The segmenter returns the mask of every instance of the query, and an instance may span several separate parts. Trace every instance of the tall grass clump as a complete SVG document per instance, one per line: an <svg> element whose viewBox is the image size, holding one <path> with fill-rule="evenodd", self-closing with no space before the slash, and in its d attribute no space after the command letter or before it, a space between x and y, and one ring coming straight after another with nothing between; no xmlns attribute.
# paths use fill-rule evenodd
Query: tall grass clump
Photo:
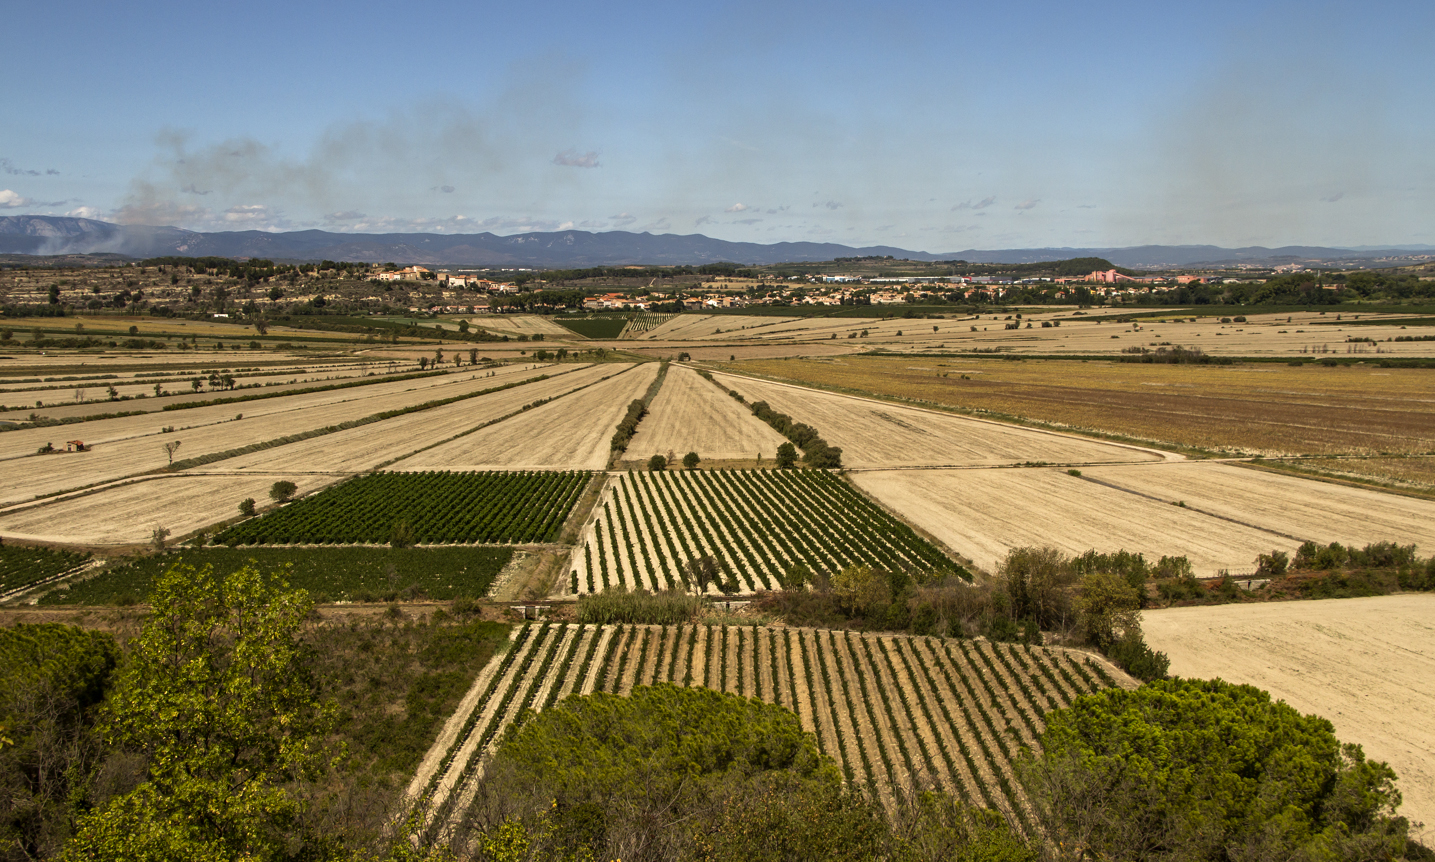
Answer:
<svg viewBox="0 0 1435 862"><path fill-rule="evenodd" d="M704 609L705 604L701 598L674 590L653 593L640 589L631 593L622 587L580 597L578 605L578 621L587 624L642 624L669 625L690 622Z"/></svg>

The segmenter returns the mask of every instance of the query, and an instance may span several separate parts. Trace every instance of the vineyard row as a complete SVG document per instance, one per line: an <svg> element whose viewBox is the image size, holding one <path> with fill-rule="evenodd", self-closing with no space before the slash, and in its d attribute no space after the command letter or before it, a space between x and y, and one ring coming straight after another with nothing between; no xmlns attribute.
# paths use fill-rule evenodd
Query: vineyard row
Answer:
<svg viewBox="0 0 1435 862"><path fill-rule="evenodd" d="M702 686L778 704L791 709L854 786L873 794L892 810L895 790L914 780L934 781L971 804L999 811L1025 833L1033 830L1032 812L1015 776L1015 763L1023 746L1035 749L1048 711L1068 706L1075 697L1115 684L1112 669L1081 653L1052 648L834 631L713 626L587 626L543 623L516 627L510 649L485 669L443 731L409 788L411 799L429 798L430 827L440 829L459 820L473 797L484 762L495 750L506 728L526 707L541 711L572 693L629 693L634 686L667 682L687 686Z"/></svg>
<svg viewBox="0 0 1435 862"><path fill-rule="evenodd" d="M337 486L231 528L218 538L224 543L250 545L277 544L376 544L392 541L401 522L408 527L410 541L427 544L552 542L592 475L587 472L497 471L493 472L378 473L357 477Z"/></svg>
<svg viewBox="0 0 1435 862"><path fill-rule="evenodd" d="M961 570L938 549L829 472L801 471L669 471L627 473L608 482L573 562L567 585L569 593L586 594L618 586L656 590L687 587L686 562L708 556L725 563L743 591L780 588L792 567L802 565L810 572L832 573L854 563L917 573Z"/></svg>

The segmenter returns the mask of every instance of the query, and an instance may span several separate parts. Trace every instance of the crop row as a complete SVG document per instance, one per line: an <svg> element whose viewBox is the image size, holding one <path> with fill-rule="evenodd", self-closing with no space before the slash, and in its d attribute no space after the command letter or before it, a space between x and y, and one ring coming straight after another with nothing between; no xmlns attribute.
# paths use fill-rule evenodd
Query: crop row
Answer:
<svg viewBox="0 0 1435 862"><path fill-rule="evenodd" d="M943 553L832 474L816 471L720 471L629 472L608 483L574 563L568 586L573 593L595 592L616 586L653 589L688 588L687 562L711 556L743 592L782 587L789 572L799 565L812 573L832 573L854 563L917 573L958 570ZM720 587L709 583L709 593Z"/></svg>
<svg viewBox="0 0 1435 862"><path fill-rule="evenodd" d="M470 711L449 719L455 729L441 761L432 751L431 761L444 767L422 777L443 819L461 817L474 783L512 718L526 708L542 710L570 693L628 693L634 686L661 683L706 687L779 704L792 710L852 783L892 807L897 789L914 780L934 781L971 804L997 810L1026 833L1035 829L1028 802L1015 776L1015 765L1023 748L1035 749L1048 711L1068 706L1073 698L1114 684L1105 670L1062 649L848 632L720 626L598 626L531 624L515 629L514 644L496 672L488 671L475 684L483 696L470 699Z"/></svg>
<svg viewBox="0 0 1435 862"><path fill-rule="evenodd" d="M0 544L0 594L6 593L73 569L89 560L90 555L50 549L13 546Z"/></svg>
<svg viewBox="0 0 1435 862"><path fill-rule="evenodd" d="M402 541L430 544L479 543L528 543L553 541L591 475L581 471L553 472L522 471L518 472L469 472L379 473L362 476L227 530L218 540L230 544L374 544L392 541L404 526Z"/></svg>

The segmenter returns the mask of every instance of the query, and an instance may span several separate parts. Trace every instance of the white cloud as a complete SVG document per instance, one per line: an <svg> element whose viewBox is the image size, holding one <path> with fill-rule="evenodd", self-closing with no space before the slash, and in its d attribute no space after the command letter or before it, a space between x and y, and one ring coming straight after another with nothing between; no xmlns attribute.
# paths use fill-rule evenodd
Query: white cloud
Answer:
<svg viewBox="0 0 1435 862"><path fill-rule="evenodd" d="M574 222L570 220L562 223L558 226L557 230L561 231L572 230L575 226Z"/></svg>
<svg viewBox="0 0 1435 862"><path fill-rule="evenodd" d="M573 148L559 153L553 158L553 163L557 165L585 168L595 168L600 166L597 151L591 151L580 154Z"/></svg>
<svg viewBox="0 0 1435 862"><path fill-rule="evenodd" d="M1024 211L1032 209L1038 205L1041 201L1040 199L1028 199L1015 205L1015 209Z"/></svg>
<svg viewBox="0 0 1435 862"><path fill-rule="evenodd" d="M968 209L977 210L983 209L994 204L996 200L995 196L990 196L978 202L966 201L959 204L953 207L953 211Z"/></svg>
<svg viewBox="0 0 1435 862"><path fill-rule="evenodd" d="M0 191L0 208L17 208L29 206L33 201L20 195L12 190L5 189Z"/></svg>
<svg viewBox="0 0 1435 862"><path fill-rule="evenodd" d="M324 221L330 223L337 222L361 220L367 217L364 213L352 210L346 211L330 213L324 216Z"/></svg>
<svg viewBox="0 0 1435 862"><path fill-rule="evenodd" d="M724 212L732 213L737 212L742 212L747 210L748 206L739 202L725 209Z"/></svg>
<svg viewBox="0 0 1435 862"><path fill-rule="evenodd" d="M225 210L224 221L235 222L246 222L270 219L270 213L267 207L263 205L238 205Z"/></svg>
<svg viewBox="0 0 1435 862"><path fill-rule="evenodd" d="M631 224L637 220L637 217L625 212L620 213L609 217L615 226L625 226Z"/></svg>
<svg viewBox="0 0 1435 862"><path fill-rule="evenodd" d="M95 220L100 219L103 213L96 208L88 206L81 206L64 214L69 217L89 219Z"/></svg>

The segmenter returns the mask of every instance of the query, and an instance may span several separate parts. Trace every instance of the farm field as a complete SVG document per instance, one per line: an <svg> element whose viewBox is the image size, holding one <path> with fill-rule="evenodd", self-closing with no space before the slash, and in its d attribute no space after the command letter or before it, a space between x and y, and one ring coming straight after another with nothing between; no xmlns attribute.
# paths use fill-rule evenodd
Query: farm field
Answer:
<svg viewBox="0 0 1435 862"><path fill-rule="evenodd" d="M1368 353L1372 361L1382 357L1411 358L1435 356L1435 342L1397 342L1392 339L1413 334L1399 323L1397 315L1353 315L1338 321L1335 313L1251 314L1244 323L1221 323L1218 317L1191 318L1173 310L1168 318L1143 318L1128 323L1096 319L1120 313L1108 312L1085 318L1070 308L1043 309L1023 316L1020 321L1005 313L974 315L954 309L943 318L904 318L902 306L892 306L890 318L826 317L766 317L727 315L684 315L644 337L656 340L751 342L780 342L799 346L790 352L802 354L801 346L823 341L842 342L859 349L880 349L904 353L982 351L1027 354L1114 355L1125 349L1180 345L1217 355L1311 357ZM1351 338L1374 339L1376 343L1350 342ZM1143 314L1160 310L1141 308L1131 312ZM1371 323L1384 317L1389 324ZM1004 328L1014 322L1020 329Z"/></svg>
<svg viewBox="0 0 1435 862"><path fill-rule="evenodd" d="M542 370L549 378L531 382L435 408L231 458L190 469L194 471L223 473L241 471L269 474L302 471L348 473L371 469L408 456L428 446L437 446L465 432L499 420L536 401L560 396L621 372L622 365L577 366L566 365Z"/></svg>
<svg viewBox="0 0 1435 862"><path fill-rule="evenodd" d="M407 522L414 541L422 544L493 543L533 543L553 541L591 475L584 472L546 472L542 473L377 473L354 478L339 486L227 529L217 540L244 545L385 543L394 536L396 521Z"/></svg>
<svg viewBox="0 0 1435 862"><path fill-rule="evenodd" d="M1064 649L825 631L716 626L593 626L530 624L515 628L511 648L484 668L422 762L407 792L410 800L432 792L430 829L461 818L472 796L473 782L508 726L524 708L541 710L571 693L627 693L635 686L663 682L706 687L777 703L792 709L853 784L869 789L890 808L893 792L916 774L932 779L973 805L997 809L1029 835L1034 830L1029 807L1012 771L1022 746L1035 746L1046 712L1068 705L1076 696L1116 684L1134 687L1134 683L1102 660Z"/></svg>
<svg viewBox="0 0 1435 862"><path fill-rule="evenodd" d="M1387 761L1397 774L1404 803L1398 813L1424 824L1427 845L1435 822L1435 692L1430 685L1435 670L1435 594L1404 594L1383 597L1163 609L1143 612L1143 627L1148 644L1171 657L1170 673L1186 677L1219 678L1260 687L1303 713L1314 713L1331 720L1341 741L1361 744L1368 758Z"/></svg>
<svg viewBox="0 0 1435 862"><path fill-rule="evenodd" d="M624 454L630 459L643 459L652 454L674 453L680 458L688 452L695 451L706 460L748 459L760 452L770 460L785 439L740 404L689 368L671 364L662 386Z"/></svg>
<svg viewBox="0 0 1435 862"><path fill-rule="evenodd" d="M1270 455L1404 453L1435 452L1435 408L1429 369L1292 366L1268 363L1221 366L1139 364L1107 361L1005 360L942 357L914 358L845 357L830 359L740 362L734 369L797 382L1015 416L1082 429L1183 446Z"/></svg>
<svg viewBox="0 0 1435 862"><path fill-rule="evenodd" d="M627 472L610 478L583 533L583 545L574 555L567 591L578 593L596 592L617 586L652 589L687 588L683 567L688 560L709 556L728 564L742 591L780 588L789 568L800 563L811 572L833 573L853 563L925 573L958 568L941 551L852 490L845 482L826 472L710 471ZM718 594L718 584L710 584L707 593Z"/></svg>
<svg viewBox="0 0 1435 862"><path fill-rule="evenodd" d="M567 335L570 339L576 336L589 339L616 339L626 328L630 319L630 315L620 314L605 314L594 316L567 316L555 319L556 323L568 331Z"/></svg>
<svg viewBox="0 0 1435 862"><path fill-rule="evenodd" d="M194 391L189 381L195 376L208 377L209 371L180 374L159 376L127 383L117 380L82 381L51 388L18 390L0 395L0 402L26 417L31 413L52 418L93 415L98 413L141 410L151 412L163 410L168 405L218 398L279 394L289 390L359 381L372 373L378 383L389 373L390 363L354 364L342 369L330 367L308 371L266 372L259 374L234 373L238 385L232 390L212 390L206 386L201 392ZM131 399L110 401L106 388L113 383L118 397ZM164 395L156 397L153 392L156 381L161 383ZM406 366L395 373L403 374L417 370ZM75 389L82 390L81 400L75 400ZM35 407L37 401L43 401L44 407Z"/></svg>
<svg viewBox="0 0 1435 862"><path fill-rule="evenodd" d="M446 547L396 549L385 547L237 548L211 547L179 550L115 564L92 577L71 580L39 597L39 605L127 605L145 601L156 579L175 564L212 565L219 571L233 571L254 560L263 572L290 565L290 586L307 590L320 602L392 600L398 598L427 598L437 600L482 597L515 553L510 547Z"/></svg>
<svg viewBox="0 0 1435 862"><path fill-rule="evenodd" d="M630 401L641 397L657 375L658 363L644 363L637 366L599 366L620 374L557 402L546 404L394 464L393 470L571 469L600 470L607 465L611 438Z"/></svg>
<svg viewBox="0 0 1435 862"><path fill-rule="evenodd" d="M542 371L515 369L485 377L485 371L430 379L375 384L381 393L366 396L347 390L281 397L237 405L224 405L180 411L158 417L148 415L83 423L83 433L74 427L28 429L0 434L0 459L9 461L0 477L0 503L12 503L163 468L170 462L162 444L178 441L177 459L193 458L326 427L396 409L415 406L433 400L478 392L524 376L537 376ZM95 451L34 456L35 448L44 443L72 439L82 433ZM161 426L172 424L177 430L171 434L161 433Z"/></svg>
<svg viewBox="0 0 1435 862"><path fill-rule="evenodd" d="M363 386L292 395L281 395L257 400L165 411L161 416L140 415L90 421L61 428L45 427L21 429L0 436L0 459L28 456L60 432L83 432L86 443L105 444L161 433L161 426L171 425L180 430L231 422L239 413L252 418L284 414L294 425L288 433L305 430L305 421L318 421L318 427L430 400L440 399L476 388L474 380L490 380L524 373L516 368L505 368L497 372L486 371L456 372L438 376L403 380L376 380Z"/></svg>
<svg viewBox="0 0 1435 862"><path fill-rule="evenodd" d="M1155 561L1164 555L1188 557L1197 576L1215 576L1221 568L1237 572L1252 570L1256 555L1278 549L1293 552L1301 542L1271 530L1231 522L1185 508L1114 489L1053 468L861 471L851 476L856 485L990 574L1013 547L1051 545L1073 556L1092 549L1105 553L1124 549Z"/></svg>
<svg viewBox="0 0 1435 862"><path fill-rule="evenodd" d="M767 401L774 409L815 427L828 443L843 450L843 465L854 469L906 466L984 466L1035 462L1054 463L1099 463L1161 460L1167 456L1159 452L1086 439L1080 437L884 403L873 400L728 375L715 375L729 388L741 393L748 403Z"/></svg>
<svg viewBox="0 0 1435 862"><path fill-rule="evenodd" d="M640 336L644 340L667 341L693 341L715 339L731 341L758 337L772 327L798 318L734 315L686 314L678 315Z"/></svg>
<svg viewBox="0 0 1435 862"><path fill-rule="evenodd" d="M238 504L250 497L261 507L270 504L268 494L276 476L232 476L175 474L142 480L0 514L0 532L7 537L28 541L75 544L84 546L145 544L151 540L153 528L163 526L176 538L238 515ZM309 475L296 475L292 478L302 495L332 482L333 478Z"/></svg>
<svg viewBox="0 0 1435 862"><path fill-rule="evenodd" d="M60 574L83 565L91 555L66 551L8 545L0 547L0 594L12 591L51 576Z"/></svg>
<svg viewBox="0 0 1435 862"><path fill-rule="evenodd" d="M509 314L497 315L470 316L466 318L471 326L498 334L519 335L542 335L545 339L552 338L570 340L574 338L574 332L555 322L555 318L536 315L518 314ZM486 344L483 349L488 349Z"/></svg>
<svg viewBox="0 0 1435 862"><path fill-rule="evenodd" d="M1333 541L1358 546L1381 541L1418 545L1423 551L1435 551L1435 501L1413 498L1224 464L1207 462L1186 462L1138 467L1095 467L1083 470L1083 477L1165 503L1184 502L1188 508L1286 535L1293 538L1327 544Z"/></svg>

